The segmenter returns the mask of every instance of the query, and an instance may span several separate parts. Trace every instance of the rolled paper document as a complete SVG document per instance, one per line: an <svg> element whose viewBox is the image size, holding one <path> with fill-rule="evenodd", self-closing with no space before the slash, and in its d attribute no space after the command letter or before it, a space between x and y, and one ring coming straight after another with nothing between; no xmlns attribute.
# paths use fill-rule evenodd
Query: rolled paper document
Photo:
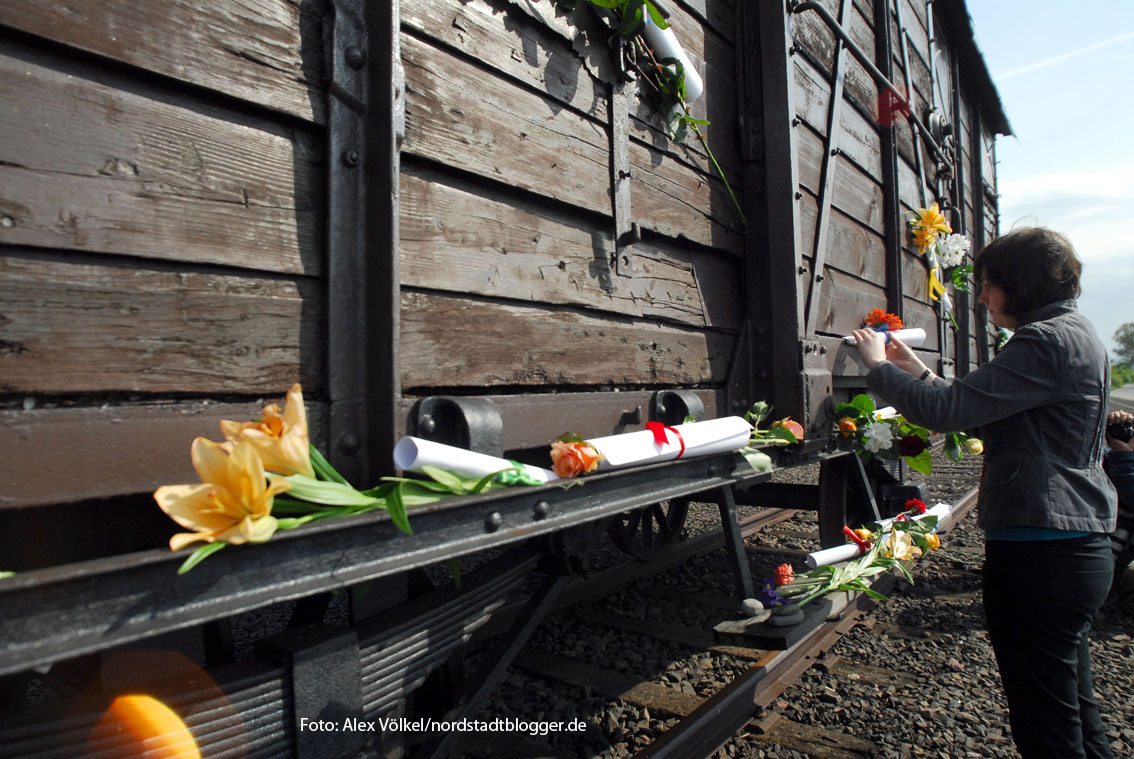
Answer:
<svg viewBox="0 0 1134 759"><path fill-rule="evenodd" d="M685 100L686 104L693 102L701 95L704 89L703 81L673 31L672 27L661 29L655 25L650 15L646 12L643 33L657 60L661 60L665 58L676 58L682 65L684 70Z"/></svg>
<svg viewBox="0 0 1134 759"><path fill-rule="evenodd" d="M402 438L396 445L393 453L395 466L403 470L421 473L424 466L430 466L449 471L466 478L480 478L503 470L515 468L516 464L509 460L475 452L464 449L410 436ZM558 480L559 476L552 471L531 465L521 464L522 468L535 479L545 483Z"/></svg>
<svg viewBox="0 0 1134 759"><path fill-rule="evenodd" d="M663 461L694 456L701 456L740 450L747 445L753 427L741 417L731 416L716 419L673 426L672 427L651 423L652 429L586 440L604 456L599 465L599 469Z"/></svg>
<svg viewBox="0 0 1134 759"><path fill-rule="evenodd" d="M909 347L916 347L922 345L926 339L926 333L924 329L918 328L912 328L890 331L881 331L881 334L885 336L886 343L889 343L891 335L897 338ZM844 336L845 343L851 345L856 345L857 342L854 336Z"/></svg>
<svg viewBox="0 0 1134 759"><path fill-rule="evenodd" d="M861 553L859 546L853 542L848 544L832 547L808 554L805 561L809 569L851 560L858 557ZM945 503L937 503L924 514L914 518L915 522L933 515L938 518L938 527L942 524L950 514L952 506ZM879 522L884 535L889 532L889 528L895 519L890 518ZM936 532L937 528L932 531Z"/></svg>

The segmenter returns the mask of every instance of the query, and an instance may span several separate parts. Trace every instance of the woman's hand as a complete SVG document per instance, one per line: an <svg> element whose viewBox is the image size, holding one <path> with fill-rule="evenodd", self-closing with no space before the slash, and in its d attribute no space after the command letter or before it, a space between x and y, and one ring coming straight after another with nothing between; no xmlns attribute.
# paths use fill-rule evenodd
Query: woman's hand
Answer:
<svg viewBox="0 0 1134 759"><path fill-rule="evenodd" d="M868 370L883 361L887 360L887 353L885 339L882 334L870 329L856 329L852 333L855 339L863 363Z"/></svg>
<svg viewBox="0 0 1134 759"><path fill-rule="evenodd" d="M920 376L928 368L924 363L909 347L892 334L886 349L886 358L903 370L916 377Z"/></svg>

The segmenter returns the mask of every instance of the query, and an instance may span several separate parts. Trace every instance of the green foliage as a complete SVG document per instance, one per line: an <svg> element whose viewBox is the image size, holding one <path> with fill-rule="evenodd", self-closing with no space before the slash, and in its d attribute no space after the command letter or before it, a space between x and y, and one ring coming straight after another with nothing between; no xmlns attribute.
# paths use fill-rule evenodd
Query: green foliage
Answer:
<svg viewBox="0 0 1134 759"><path fill-rule="evenodd" d="M953 268L949 271L954 288L956 292L963 292L967 293L972 292L972 287L970 277L974 268L972 264L965 264Z"/></svg>
<svg viewBox="0 0 1134 759"><path fill-rule="evenodd" d="M675 142L683 142L692 130L722 181L743 226L747 226L745 217L733 190L700 128L711 122L693 118L686 103L685 72L683 64L675 58L657 59L641 35L645 26L647 13L654 24L661 29L669 28L669 24L651 0L589 0L590 4L607 23L614 35L630 42L634 47L635 66L644 82L653 88L654 106L662 128ZM561 5L575 7L575 0L559 0Z"/></svg>
<svg viewBox="0 0 1134 759"><path fill-rule="evenodd" d="M1112 379L1111 388L1118 388L1126 384L1134 382L1134 368L1129 364L1113 363L1111 367Z"/></svg>
<svg viewBox="0 0 1134 759"><path fill-rule="evenodd" d="M1116 353L1117 361L1116 363L1125 365L1129 367L1134 367L1134 322L1126 322L1119 326L1113 335L1113 339L1118 345L1118 349Z"/></svg>

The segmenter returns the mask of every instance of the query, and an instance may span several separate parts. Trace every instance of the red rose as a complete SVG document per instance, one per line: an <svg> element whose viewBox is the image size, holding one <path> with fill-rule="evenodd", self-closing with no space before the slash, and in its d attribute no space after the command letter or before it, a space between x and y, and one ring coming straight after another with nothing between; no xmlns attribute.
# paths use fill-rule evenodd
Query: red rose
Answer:
<svg viewBox="0 0 1134 759"><path fill-rule="evenodd" d="M919 514L925 514L927 510L927 505L919 499L910 499L905 503L906 511L915 511Z"/></svg>

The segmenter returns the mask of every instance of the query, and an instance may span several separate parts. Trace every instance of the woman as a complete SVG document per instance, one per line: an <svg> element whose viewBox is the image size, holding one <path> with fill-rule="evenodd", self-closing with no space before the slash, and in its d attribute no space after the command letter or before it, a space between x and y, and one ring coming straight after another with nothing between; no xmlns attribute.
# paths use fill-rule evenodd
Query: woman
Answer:
<svg viewBox="0 0 1134 759"><path fill-rule="evenodd" d="M1102 468L1103 432L1110 379L1106 353L1091 324L1076 310L1081 264L1069 242L1059 234L1040 228L1016 231L994 240L975 257L974 270L982 302L995 325L1015 332L995 358L952 384L937 377L905 344L868 329L854 331L870 389L916 424L939 430L964 430L980 427L986 450L978 500L979 520L986 538L983 584L986 619L1008 701L1013 737L1024 759L1113 759L1092 689L1087 633L1094 615L1107 597L1114 561L1108 536L1116 524L1116 493Z"/></svg>

